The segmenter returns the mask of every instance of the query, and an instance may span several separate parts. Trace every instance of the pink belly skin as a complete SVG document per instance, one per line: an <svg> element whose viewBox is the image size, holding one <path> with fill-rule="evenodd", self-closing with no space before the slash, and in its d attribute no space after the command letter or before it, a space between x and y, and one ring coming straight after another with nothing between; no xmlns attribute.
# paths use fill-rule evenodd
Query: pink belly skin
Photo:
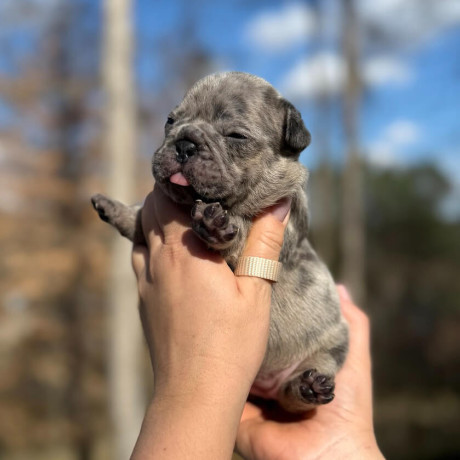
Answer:
<svg viewBox="0 0 460 460"><path fill-rule="evenodd" d="M278 391L282 385L298 366L299 366L300 362L298 362L285 369L279 371L275 371L267 374L259 374L253 384L250 390L250 394L261 397L267 399L277 399Z"/></svg>

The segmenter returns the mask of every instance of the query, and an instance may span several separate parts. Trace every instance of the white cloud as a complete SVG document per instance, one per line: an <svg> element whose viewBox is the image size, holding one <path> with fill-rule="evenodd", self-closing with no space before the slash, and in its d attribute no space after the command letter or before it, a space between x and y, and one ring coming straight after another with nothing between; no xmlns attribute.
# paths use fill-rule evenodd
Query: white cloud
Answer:
<svg viewBox="0 0 460 460"><path fill-rule="evenodd" d="M342 93L346 80L347 66L342 56L331 52L320 52L312 57L300 59L297 63L285 76L280 85L281 92L289 98L295 99L310 98L325 94L334 96ZM409 83L413 78L412 70L400 60L389 57L378 57L366 61L363 65L362 70L365 83L370 86L377 86L389 84L403 85Z"/></svg>
<svg viewBox="0 0 460 460"><path fill-rule="evenodd" d="M379 138L367 146L367 157L369 162L373 165L380 168L401 167L404 163L403 149L409 146L420 142L422 136L420 128L417 124L410 120L401 119L394 121L385 128Z"/></svg>
<svg viewBox="0 0 460 460"><path fill-rule="evenodd" d="M379 28L393 38L399 39L401 44L409 45L418 44L447 27L460 23L460 0L358 0L358 9L362 20L365 25Z"/></svg>
<svg viewBox="0 0 460 460"><path fill-rule="evenodd" d="M420 140L421 134L419 126L415 123L409 120L397 120L392 123L387 127L385 131L384 138L385 138L394 145L401 146L413 144Z"/></svg>
<svg viewBox="0 0 460 460"><path fill-rule="evenodd" d="M406 84L413 80L413 73L407 64L400 60L389 56L382 56L380 57L372 58L365 62L362 69L365 82L371 86L378 86L388 84Z"/></svg>
<svg viewBox="0 0 460 460"><path fill-rule="evenodd" d="M318 54L311 58L302 58L286 75L281 84L281 90L287 97L295 99L304 98L308 98L322 94L329 94L336 95L342 91L346 75L346 66L344 60L337 54L326 52Z"/></svg>
<svg viewBox="0 0 460 460"><path fill-rule="evenodd" d="M365 17L381 17L385 15L394 13L395 11L399 11L403 6L412 3L412 0L374 0L370 2L366 0L358 0L358 4L360 5L360 9Z"/></svg>
<svg viewBox="0 0 460 460"><path fill-rule="evenodd" d="M446 26L454 25L460 23L460 2L457 0L437 0L437 18L439 23Z"/></svg>
<svg viewBox="0 0 460 460"><path fill-rule="evenodd" d="M293 45L306 41L314 33L316 21L315 16L309 7L301 3L290 3L279 10L262 13L249 23L246 30L246 36L256 46L267 51L276 52L284 51Z"/></svg>
<svg viewBox="0 0 460 460"><path fill-rule="evenodd" d="M384 169L389 168L395 168L400 166L400 161L397 156L396 152L393 146L383 141L377 141L367 147L366 155L369 163L374 166L378 168Z"/></svg>

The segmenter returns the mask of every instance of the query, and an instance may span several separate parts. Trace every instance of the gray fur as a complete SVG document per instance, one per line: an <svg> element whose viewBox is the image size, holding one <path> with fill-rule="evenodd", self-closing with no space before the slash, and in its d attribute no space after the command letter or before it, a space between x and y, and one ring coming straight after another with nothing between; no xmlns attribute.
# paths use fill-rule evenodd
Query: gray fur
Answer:
<svg viewBox="0 0 460 460"><path fill-rule="evenodd" d="M291 411L307 410L315 405L305 400L300 393L304 371L311 369L332 378L343 363L348 346L348 328L340 312L338 296L331 276L310 245L307 238L308 222L306 190L307 171L298 161L299 153L310 143L310 135L305 127L298 111L264 80L248 74L230 72L209 76L199 81L189 90L181 104L171 112L165 127L165 140L153 157L152 170L156 183L176 202L193 205L197 199L202 200L193 208L193 229L211 247L221 252L230 266L234 267L243 249L253 218L264 209L287 197L292 197L291 213L280 258L283 268L279 281L273 285L270 332L267 352L258 377L261 379L299 363L280 388L276 398L284 408ZM103 218L132 240L140 238L135 216L136 210L112 201L98 195L93 200L94 205ZM196 145L197 149L185 162L179 162L176 153L176 142L186 140ZM181 171L192 187L183 187L170 182L170 176ZM209 217L215 212L219 214L213 225Z"/></svg>

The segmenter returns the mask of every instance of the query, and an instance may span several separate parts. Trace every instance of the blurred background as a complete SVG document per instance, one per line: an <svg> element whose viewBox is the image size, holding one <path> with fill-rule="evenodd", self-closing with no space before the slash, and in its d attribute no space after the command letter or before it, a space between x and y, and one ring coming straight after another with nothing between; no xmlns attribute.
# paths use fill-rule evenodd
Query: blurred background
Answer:
<svg viewBox="0 0 460 460"><path fill-rule="evenodd" d="M88 200L94 192L107 193L125 202L141 201L151 188L150 157L161 142L165 118L191 84L208 73L225 70L247 71L267 79L299 108L314 140L300 159L310 170L311 238L338 280L345 283L371 318L376 432L382 450L389 459L460 459L460 360L459 356L460 312L460 4L459 0L327 0L306 1L228 0L0 0L0 458L9 460L62 459L127 459L135 439L152 383L138 322L134 282L130 267L129 244L99 221Z"/></svg>

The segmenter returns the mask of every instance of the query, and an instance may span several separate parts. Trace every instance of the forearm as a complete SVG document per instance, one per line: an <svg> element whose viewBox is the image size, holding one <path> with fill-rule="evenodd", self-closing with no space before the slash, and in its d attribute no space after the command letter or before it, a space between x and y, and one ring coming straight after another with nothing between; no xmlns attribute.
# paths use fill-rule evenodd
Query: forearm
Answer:
<svg viewBox="0 0 460 460"><path fill-rule="evenodd" d="M132 456L132 460L165 459L230 459L232 454L239 422L247 394L246 390L228 388L224 386L219 392L212 392L202 396L196 395L178 397L154 397L147 411L137 443Z"/></svg>

